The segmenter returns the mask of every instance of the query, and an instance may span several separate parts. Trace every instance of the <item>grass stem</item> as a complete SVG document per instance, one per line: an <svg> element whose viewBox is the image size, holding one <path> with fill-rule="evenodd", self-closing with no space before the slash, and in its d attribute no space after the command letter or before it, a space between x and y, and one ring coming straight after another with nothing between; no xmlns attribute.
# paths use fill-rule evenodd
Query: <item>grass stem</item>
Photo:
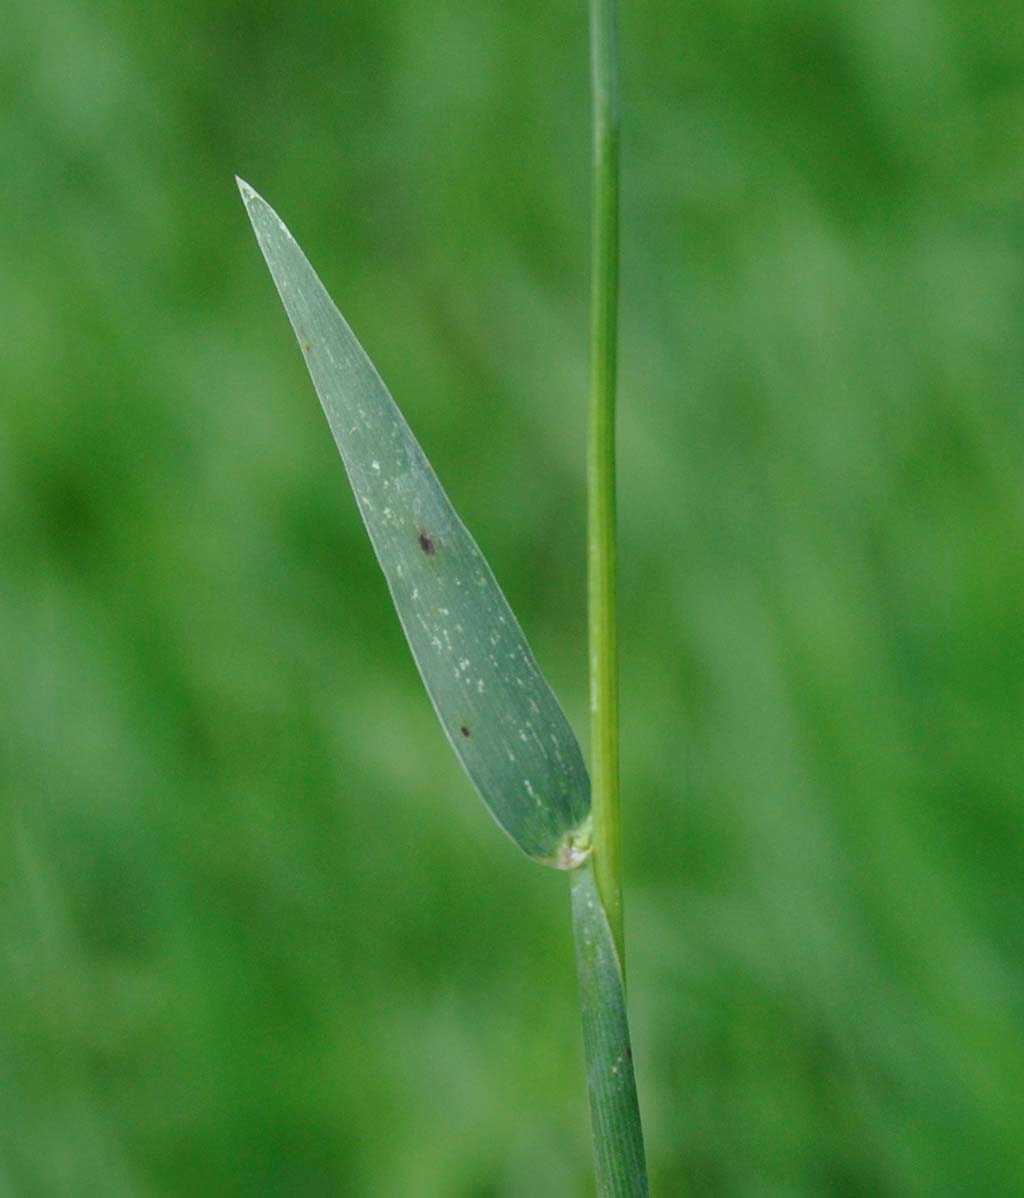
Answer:
<svg viewBox="0 0 1024 1198"><path fill-rule="evenodd" d="M594 862L598 888L623 968L624 954L619 783L619 714L616 598L616 520L615 423L619 246L619 112L617 0L590 0L590 16L594 153L592 230L591 387L589 410L588 483L588 598Z"/></svg>
<svg viewBox="0 0 1024 1198"><path fill-rule="evenodd" d="M619 249L619 112L617 0L590 0L594 154L592 234L591 382L588 455L588 602L591 727L593 858L572 876L572 906L597 1191L599 1198L648 1198L643 1137L630 1042L625 999L619 779L619 718L617 633L615 428Z"/></svg>

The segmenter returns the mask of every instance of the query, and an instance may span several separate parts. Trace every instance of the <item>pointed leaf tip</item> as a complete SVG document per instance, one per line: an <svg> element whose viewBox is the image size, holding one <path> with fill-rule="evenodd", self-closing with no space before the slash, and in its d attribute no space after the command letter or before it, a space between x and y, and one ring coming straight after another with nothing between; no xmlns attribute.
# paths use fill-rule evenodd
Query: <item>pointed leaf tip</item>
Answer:
<svg viewBox="0 0 1024 1198"><path fill-rule="evenodd" d="M290 319L334 437L410 648L443 728L461 762L497 822L529 856L562 869L575 869L589 854L590 787L578 743L482 553L452 507L429 462L366 354L280 218L242 179L237 181L256 235Z"/></svg>
<svg viewBox="0 0 1024 1198"><path fill-rule="evenodd" d="M248 205L251 200L260 198L253 188L244 180L239 176L235 175L235 180L244 202Z"/></svg>

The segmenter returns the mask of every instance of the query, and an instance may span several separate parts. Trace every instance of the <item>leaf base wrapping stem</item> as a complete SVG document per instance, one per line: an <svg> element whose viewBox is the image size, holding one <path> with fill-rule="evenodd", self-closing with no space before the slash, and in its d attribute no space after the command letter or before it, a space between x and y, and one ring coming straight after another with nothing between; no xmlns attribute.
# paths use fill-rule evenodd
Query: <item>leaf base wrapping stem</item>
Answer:
<svg viewBox="0 0 1024 1198"><path fill-rule="evenodd" d="M598 1196L602 1198L647 1198L648 1188L643 1139L626 1011L622 972L615 944L595 878L593 862L589 861L571 874L571 897L586 1069Z"/></svg>

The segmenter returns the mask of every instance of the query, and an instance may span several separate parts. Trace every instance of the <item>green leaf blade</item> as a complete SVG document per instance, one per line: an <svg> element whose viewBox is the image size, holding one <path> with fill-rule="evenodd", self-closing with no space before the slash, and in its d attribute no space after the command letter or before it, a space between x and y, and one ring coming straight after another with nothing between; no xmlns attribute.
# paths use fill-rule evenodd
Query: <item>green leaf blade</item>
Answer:
<svg viewBox="0 0 1024 1198"><path fill-rule="evenodd" d="M592 859L571 875L573 924L598 1198L649 1198L642 1130L628 1026L622 969L612 931L600 894Z"/></svg>
<svg viewBox="0 0 1024 1198"><path fill-rule="evenodd" d="M444 730L459 759L498 823L529 856L567 870L578 866L589 852L590 786L578 743L482 553L454 510L422 450L364 351L279 216L242 180L237 181L259 243L301 347L414 658Z"/></svg>

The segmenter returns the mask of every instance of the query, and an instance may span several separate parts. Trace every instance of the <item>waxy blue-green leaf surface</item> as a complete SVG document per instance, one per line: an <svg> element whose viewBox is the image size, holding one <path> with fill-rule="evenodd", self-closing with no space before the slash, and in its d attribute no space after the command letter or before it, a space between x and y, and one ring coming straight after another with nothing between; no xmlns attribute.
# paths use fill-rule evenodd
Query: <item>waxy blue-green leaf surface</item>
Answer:
<svg viewBox="0 0 1024 1198"><path fill-rule="evenodd" d="M580 864L589 850L589 783L578 743L483 555L452 507L424 453L373 366L289 231L271 208L241 180L239 186L261 248L298 339L414 657L444 729L461 762L497 821L529 856L568 869Z"/></svg>

